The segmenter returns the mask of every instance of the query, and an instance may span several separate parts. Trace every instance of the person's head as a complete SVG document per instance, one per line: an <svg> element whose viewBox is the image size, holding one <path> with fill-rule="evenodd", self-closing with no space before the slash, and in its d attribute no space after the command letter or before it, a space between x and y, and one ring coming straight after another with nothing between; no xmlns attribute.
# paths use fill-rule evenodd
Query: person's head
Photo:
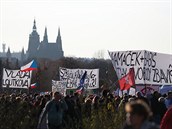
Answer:
<svg viewBox="0 0 172 129"><path fill-rule="evenodd" d="M137 91L139 92L136 92L137 99L138 98L142 97L142 96L141 92Z"/></svg>
<svg viewBox="0 0 172 129"><path fill-rule="evenodd" d="M62 97L61 93L59 92L54 92L53 96L55 100L60 100Z"/></svg>
<svg viewBox="0 0 172 129"><path fill-rule="evenodd" d="M159 91L154 91L153 94L154 97L158 99L160 96L161 95L157 92Z"/></svg>
<svg viewBox="0 0 172 129"><path fill-rule="evenodd" d="M99 96L94 96L93 100L92 101L93 104L98 104L99 98Z"/></svg>
<svg viewBox="0 0 172 129"><path fill-rule="evenodd" d="M157 100L161 103L165 103L165 98L163 97L161 97Z"/></svg>
<svg viewBox="0 0 172 129"><path fill-rule="evenodd" d="M108 94L109 90L105 89L104 91L103 89L102 95L105 99L106 98Z"/></svg>
<svg viewBox="0 0 172 129"><path fill-rule="evenodd" d="M144 121L149 119L149 118L152 114L152 113L149 107L144 101L140 100L135 100L137 101L128 102L125 107L126 113L126 120L127 124L132 126L135 127L140 127L141 125Z"/></svg>
<svg viewBox="0 0 172 129"><path fill-rule="evenodd" d="M168 98L172 98L172 91L169 91L168 94Z"/></svg>
<svg viewBox="0 0 172 129"><path fill-rule="evenodd" d="M128 102L132 102L135 101L135 98L131 97L128 99Z"/></svg>

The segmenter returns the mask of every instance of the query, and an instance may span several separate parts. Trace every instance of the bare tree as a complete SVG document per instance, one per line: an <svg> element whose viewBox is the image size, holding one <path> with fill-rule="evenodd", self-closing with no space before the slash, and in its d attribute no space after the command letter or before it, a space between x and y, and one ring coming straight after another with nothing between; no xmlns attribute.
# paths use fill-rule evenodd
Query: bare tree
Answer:
<svg viewBox="0 0 172 129"><path fill-rule="evenodd" d="M105 57L105 50L98 50L98 51L94 53L93 57L99 59L104 59Z"/></svg>

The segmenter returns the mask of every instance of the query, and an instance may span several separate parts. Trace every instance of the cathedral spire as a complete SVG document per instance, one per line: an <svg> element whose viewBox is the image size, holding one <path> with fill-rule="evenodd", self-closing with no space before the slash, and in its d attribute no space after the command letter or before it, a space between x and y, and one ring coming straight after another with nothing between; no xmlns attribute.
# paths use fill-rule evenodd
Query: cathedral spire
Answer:
<svg viewBox="0 0 172 129"><path fill-rule="evenodd" d="M47 27L45 27L45 30L43 40L44 41L47 43L48 43L48 38L47 31Z"/></svg>
<svg viewBox="0 0 172 129"><path fill-rule="evenodd" d="M10 48L9 46L6 54L7 58L11 58L11 55Z"/></svg>
<svg viewBox="0 0 172 129"><path fill-rule="evenodd" d="M36 29L36 20L34 19L33 31L36 31L37 27Z"/></svg>
<svg viewBox="0 0 172 129"><path fill-rule="evenodd" d="M45 27L44 37L45 36L47 36L47 27Z"/></svg>
<svg viewBox="0 0 172 129"><path fill-rule="evenodd" d="M62 51L62 43L60 31L60 26L58 29L58 35L56 41L57 47L58 45L58 50L61 51Z"/></svg>
<svg viewBox="0 0 172 129"><path fill-rule="evenodd" d="M25 56L24 47L22 49L21 56L20 61L21 59L22 65L25 59Z"/></svg>
<svg viewBox="0 0 172 129"><path fill-rule="evenodd" d="M24 48L23 46L21 54L22 52L24 55Z"/></svg>
<svg viewBox="0 0 172 129"><path fill-rule="evenodd" d="M60 26L58 29L58 36L60 37L61 36L60 31Z"/></svg>

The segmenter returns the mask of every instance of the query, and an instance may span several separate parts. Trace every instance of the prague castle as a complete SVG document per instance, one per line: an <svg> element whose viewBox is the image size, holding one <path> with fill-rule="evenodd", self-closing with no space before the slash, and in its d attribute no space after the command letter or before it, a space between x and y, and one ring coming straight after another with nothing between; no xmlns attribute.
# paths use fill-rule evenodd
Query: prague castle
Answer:
<svg viewBox="0 0 172 129"><path fill-rule="evenodd" d="M48 42L48 39L47 28L45 28L44 36L43 37L43 41L40 42L40 38L38 33L37 32L36 23L34 19L34 21L33 30L29 37L29 41L27 55L28 53L28 58L43 58L54 59L58 59L62 57L63 57L64 53L62 49L62 42L60 33L60 29L58 29L58 35L56 39L56 41L57 42L53 43Z"/></svg>
<svg viewBox="0 0 172 129"><path fill-rule="evenodd" d="M62 43L60 31L60 27L58 30L58 34L56 40L56 42L52 43L48 42L48 39L47 28L45 28L44 36L42 41L40 41L40 37L38 33L37 32L36 22L34 19L33 28L33 29L29 37L28 49L26 53L24 51L24 47L21 52L15 53L17 52L11 53L9 47L7 52L5 52L5 48L3 43L3 52L0 52L0 57L7 58L15 58L21 61L28 60L26 59L40 58L44 58L49 59L56 60L63 57L64 55L64 53L62 47Z"/></svg>

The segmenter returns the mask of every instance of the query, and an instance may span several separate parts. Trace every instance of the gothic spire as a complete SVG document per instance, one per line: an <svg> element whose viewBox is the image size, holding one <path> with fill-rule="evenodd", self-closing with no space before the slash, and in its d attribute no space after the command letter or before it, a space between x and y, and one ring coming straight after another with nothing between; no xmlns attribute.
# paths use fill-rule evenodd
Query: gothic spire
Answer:
<svg viewBox="0 0 172 129"><path fill-rule="evenodd" d="M6 54L7 58L11 58L11 55L10 48L9 46Z"/></svg>
<svg viewBox="0 0 172 129"><path fill-rule="evenodd" d="M22 49L22 53L24 54L24 46Z"/></svg>
<svg viewBox="0 0 172 129"><path fill-rule="evenodd" d="M45 29L43 41L47 42L48 44L48 38L47 31L47 27L45 27Z"/></svg>
<svg viewBox="0 0 172 129"><path fill-rule="evenodd" d="M56 41L56 42L58 46L58 50L62 51L62 43L60 31L60 26L58 29L58 35Z"/></svg>
<svg viewBox="0 0 172 129"><path fill-rule="evenodd" d="M36 29L36 20L34 19L33 31L36 31L37 27Z"/></svg>
<svg viewBox="0 0 172 129"><path fill-rule="evenodd" d="M58 29L58 36L60 37L61 36L60 31L60 26Z"/></svg>
<svg viewBox="0 0 172 129"><path fill-rule="evenodd" d="M7 52L10 53L12 52L10 52L10 48L9 46Z"/></svg>
<svg viewBox="0 0 172 129"><path fill-rule="evenodd" d="M47 36L47 27L45 27L44 37L45 36Z"/></svg>

